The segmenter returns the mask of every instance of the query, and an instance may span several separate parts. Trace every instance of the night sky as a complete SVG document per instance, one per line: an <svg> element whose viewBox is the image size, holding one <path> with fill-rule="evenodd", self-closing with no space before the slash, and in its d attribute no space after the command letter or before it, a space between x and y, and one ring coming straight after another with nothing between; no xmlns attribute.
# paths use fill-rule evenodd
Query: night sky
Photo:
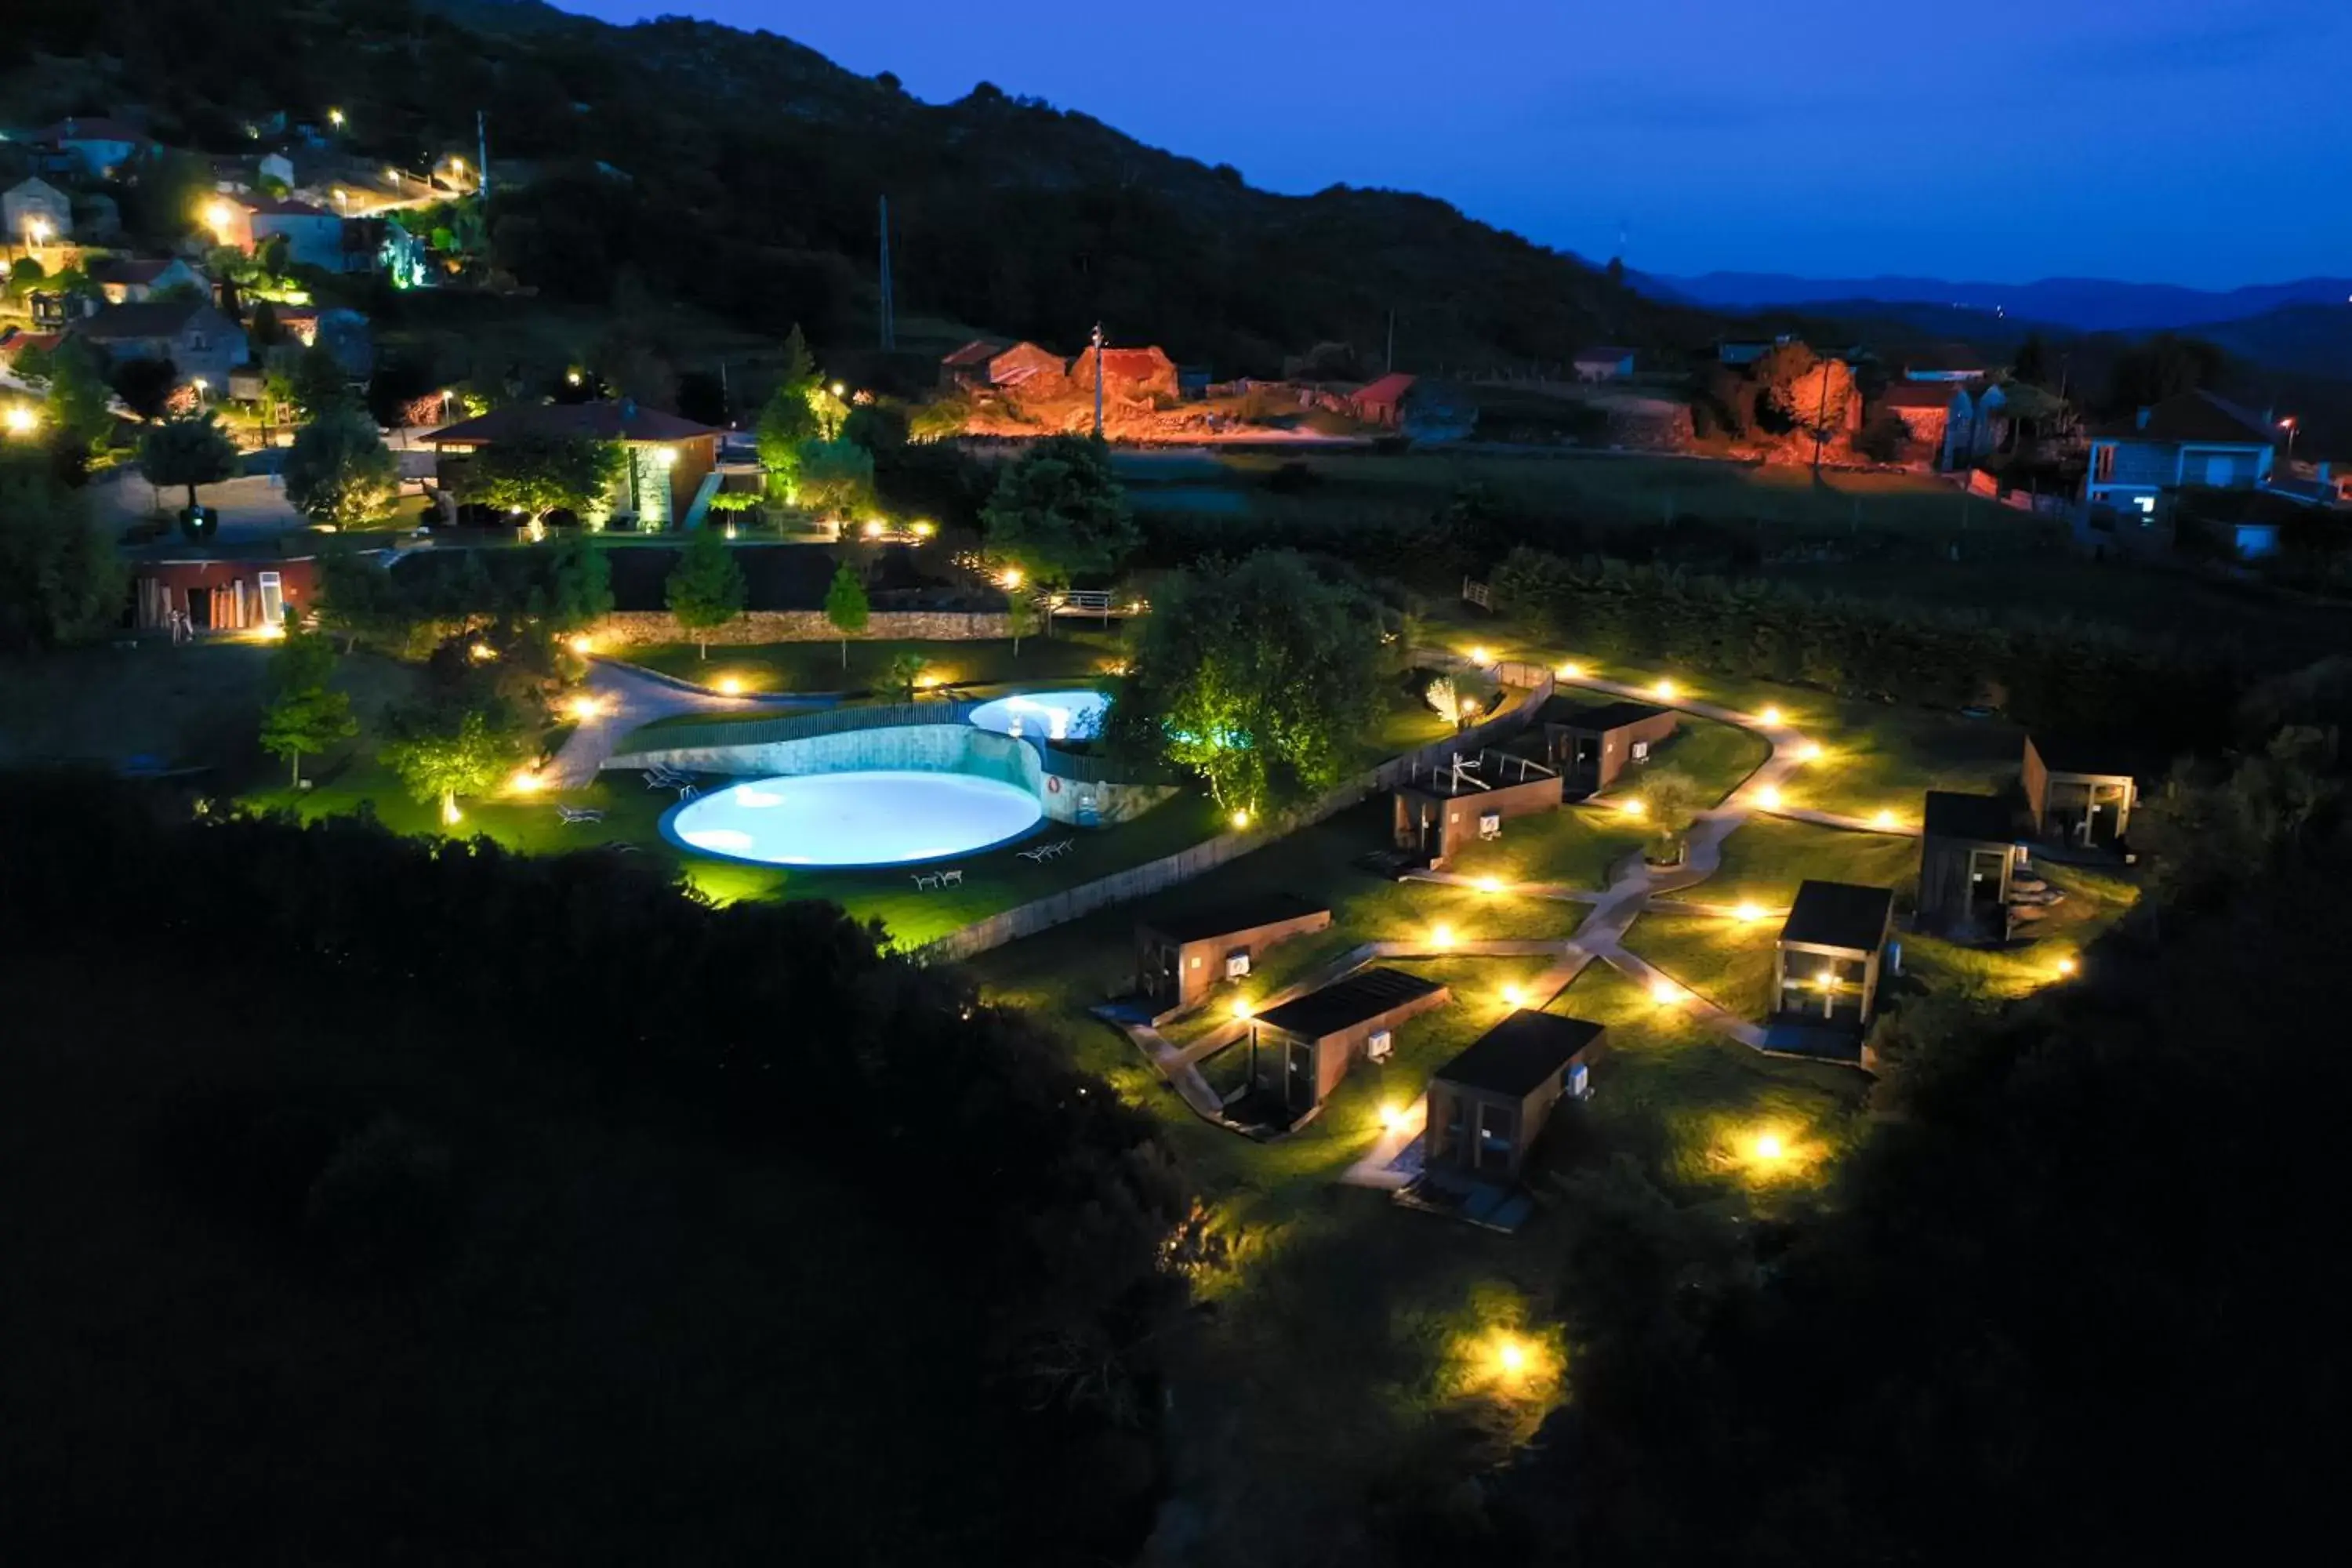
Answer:
<svg viewBox="0 0 2352 1568"><path fill-rule="evenodd" d="M1074 0L788 5L771 0L565 0L566 8L622 21L677 10L790 36L862 74L890 69L925 100L961 98L978 80L1086 111L1150 143L1240 168L1255 185L1300 194L1337 182L1422 190L1542 242L1605 258L1625 228L1629 265L1655 271L1767 270L1840 277L1900 273L2006 282L2067 274L2217 287L2352 271L2352 95L2339 85L2352 47L2352 4L2338 0L1999 0L1905 5L1884 0L1652 0L1623 5L1551 0L1363 0L1343 6L1135 5Z"/></svg>

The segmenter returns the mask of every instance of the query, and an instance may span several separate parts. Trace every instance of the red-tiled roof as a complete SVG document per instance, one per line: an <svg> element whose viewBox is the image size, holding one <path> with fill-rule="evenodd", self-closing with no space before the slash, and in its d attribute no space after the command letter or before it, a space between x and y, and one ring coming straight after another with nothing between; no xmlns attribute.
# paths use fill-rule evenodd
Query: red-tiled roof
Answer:
<svg viewBox="0 0 2352 1568"><path fill-rule="evenodd" d="M2145 424L2135 415L2112 422L2095 432L2098 438L2165 444L2274 445L2280 438L2276 430L2263 416L2201 389L2168 399L2148 408Z"/></svg>
<svg viewBox="0 0 2352 1568"><path fill-rule="evenodd" d="M960 368L975 367L983 365L1010 346L999 341L978 339L966 343L944 357L942 363L946 366Z"/></svg>
<svg viewBox="0 0 2352 1568"><path fill-rule="evenodd" d="M1367 385L1355 395L1357 402L1370 405L1386 405L1400 402L1418 379L1410 374L1395 373L1384 376Z"/></svg>
<svg viewBox="0 0 2352 1568"><path fill-rule="evenodd" d="M17 355L29 350L53 352L63 340L63 332L33 332L21 330L12 330L0 339L0 358L13 362Z"/></svg>
<svg viewBox="0 0 2352 1568"><path fill-rule="evenodd" d="M1892 384L1878 398L1881 405L1888 408L1923 410L1942 410L1949 408L1957 393L1965 390L1954 384L1936 382L1906 382Z"/></svg>
<svg viewBox="0 0 2352 1568"><path fill-rule="evenodd" d="M1101 358L1105 374L1137 378L1146 378L1156 374L1171 363L1160 350L1155 347L1141 348L1108 348L1102 351Z"/></svg>
<svg viewBox="0 0 2352 1568"><path fill-rule="evenodd" d="M198 300L160 300L109 305L76 323L71 328L72 334L100 342L137 340L176 336L199 313L219 316L209 302Z"/></svg>
<svg viewBox="0 0 2352 1568"><path fill-rule="evenodd" d="M139 259L116 258L97 259L89 265L88 273L93 281L131 285L152 284L172 268L182 264L175 258L144 258Z"/></svg>
<svg viewBox="0 0 2352 1568"><path fill-rule="evenodd" d="M425 435L425 439L432 444L488 445L521 436L583 437L593 439L659 443L676 442L719 434L715 429L671 414L610 400L572 405L511 405Z"/></svg>
<svg viewBox="0 0 2352 1568"><path fill-rule="evenodd" d="M254 196L234 199L236 204L256 216L268 216L331 217L337 216L316 205L289 198Z"/></svg>

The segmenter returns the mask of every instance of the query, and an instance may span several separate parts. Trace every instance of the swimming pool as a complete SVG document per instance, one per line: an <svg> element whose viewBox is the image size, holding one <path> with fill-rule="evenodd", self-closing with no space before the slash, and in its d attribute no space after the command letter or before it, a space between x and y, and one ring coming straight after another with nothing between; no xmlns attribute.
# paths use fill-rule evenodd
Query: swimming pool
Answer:
<svg viewBox="0 0 2352 1568"><path fill-rule="evenodd" d="M1045 814L1036 792L996 778L953 772L868 770L758 779L723 788L676 807L663 822L663 831L679 846L725 858L781 866L862 867L939 860L992 847L1032 831Z"/></svg>
<svg viewBox="0 0 2352 1568"><path fill-rule="evenodd" d="M1056 741L1090 739L1097 734L1110 701L1107 694L1090 689L1030 692L984 702L970 713L970 722L980 728L1020 738Z"/></svg>

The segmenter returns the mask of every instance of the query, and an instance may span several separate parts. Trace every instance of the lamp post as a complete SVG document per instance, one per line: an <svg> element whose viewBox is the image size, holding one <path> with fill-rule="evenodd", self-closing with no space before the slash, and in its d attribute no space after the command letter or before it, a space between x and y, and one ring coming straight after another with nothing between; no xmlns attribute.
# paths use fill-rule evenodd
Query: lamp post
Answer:
<svg viewBox="0 0 2352 1568"><path fill-rule="evenodd" d="M2286 446L2285 454L2287 460L2291 465L2294 441L2298 427L2298 420L2294 416L2279 419L2278 424L2286 433Z"/></svg>
<svg viewBox="0 0 2352 1568"><path fill-rule="evenodd" d="M1097 440L1103 439L1104 431L1104 375L1103 358L1105 336L1101 324L1097 321L1093 330L1090 341L1095 354L1094 375L1094 435Z"/></svg>

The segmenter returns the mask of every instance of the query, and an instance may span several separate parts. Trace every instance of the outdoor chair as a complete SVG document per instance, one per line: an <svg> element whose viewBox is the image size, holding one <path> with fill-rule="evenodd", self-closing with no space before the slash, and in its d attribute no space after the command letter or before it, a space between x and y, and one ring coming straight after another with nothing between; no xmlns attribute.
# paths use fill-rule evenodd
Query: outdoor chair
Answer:
<svg viewBox="0 0 2352 1568"><path fill-rule="evenodd" d="M595 823L604 820L605 814L602 809L559 805L557 808L561 819L566 824Z"/></svg>
<svg viewBox="0 0 2352 1568"><path fill-rule="evenodd" d="M964 874L961 868L945 870L940 875L940 880L943 886L961 887Z"/></svg>
<svg viewBox="0 0 2352 1568"><path fill-rule="evenodd" d="M913 874L911 878L918 890L928 890L939 888L942 881L941 874Z"/></svg>

